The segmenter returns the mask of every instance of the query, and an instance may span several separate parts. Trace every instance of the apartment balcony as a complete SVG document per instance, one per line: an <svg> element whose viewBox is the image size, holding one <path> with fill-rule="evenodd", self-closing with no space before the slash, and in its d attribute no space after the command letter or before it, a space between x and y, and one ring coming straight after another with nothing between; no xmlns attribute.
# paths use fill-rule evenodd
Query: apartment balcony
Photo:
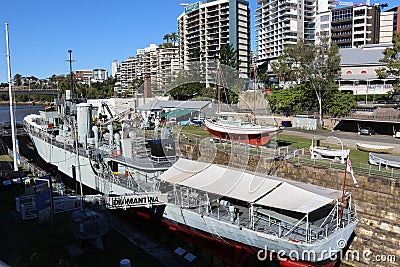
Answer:
<svg viewBox="0 0 400 267"><path fill-rule="evenodd" d="M218 12L210 14L208 14L206 15L206 19L214 18L218 18L220 16Z"/></svg>
<svg viewBox="0 0 400 267"><path fill-rule="evenodd" d="M354 37L353 40L353 42L359 42L364 43L364 41L367 41L363 38L365 37Z"/></svg>
<svg viewBox="0 0 400 267"><path fill-rule="evenodd" d="M354 27L361 27L359 26L366 27L367 25L367 23L365 22L355 22L354 25Z"/></svg>
<svg viewBox="0 0 400 267"><path fill-rule="evenodd" d="M332 33L337 32L345 31L347 30L351 30L352 28L350 24L349 26L337 27L332 27L331 30Z"/></svg>
<svg viewBox="0 0 400 267"><path fill-rule="evenodd" d="M332 37L332 42L338 44L350 44L350 46L352 41L351 38L339 39L333 39Z"/></svg>

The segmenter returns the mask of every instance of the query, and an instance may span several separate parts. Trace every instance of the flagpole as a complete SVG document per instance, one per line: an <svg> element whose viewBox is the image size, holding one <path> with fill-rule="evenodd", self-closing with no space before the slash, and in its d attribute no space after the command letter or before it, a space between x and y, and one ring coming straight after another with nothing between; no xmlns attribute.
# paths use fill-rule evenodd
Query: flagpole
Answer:
<svg viewBox="0 0 400 267"><path fill-rule="evenodd" d="M6 37L7 60L8 66L8 78L9 92L10 112L10 120L12 136L13 154L13 163L14 171L18 171L17 153L16 134L14 112L14 101L12 95L12 85L11 68L10 53L9 40L8 23L5 23Z"/></svg>
<svg viewBox="0 0 400 267"><path fill-rule="evenodd" d="M347 173L348 159L348 155L346 158L346 163L344 175L343 185L342 192L342 196L340 212L340 223L342 220L343 212L343 208L345 197L345 191L346 181Z"/></svg>

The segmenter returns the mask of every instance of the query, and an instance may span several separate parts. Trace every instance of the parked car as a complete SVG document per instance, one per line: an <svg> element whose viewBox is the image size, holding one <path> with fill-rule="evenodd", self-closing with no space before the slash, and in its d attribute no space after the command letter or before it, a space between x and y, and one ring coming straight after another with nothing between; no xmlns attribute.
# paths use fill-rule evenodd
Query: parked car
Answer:
<svg viewBox="0 0 400 267"><path fill-rule="evenodd" d="M360 129L359 134L362 135L371 135L376 134L375 130L370 127L364 127Z"/></svg>

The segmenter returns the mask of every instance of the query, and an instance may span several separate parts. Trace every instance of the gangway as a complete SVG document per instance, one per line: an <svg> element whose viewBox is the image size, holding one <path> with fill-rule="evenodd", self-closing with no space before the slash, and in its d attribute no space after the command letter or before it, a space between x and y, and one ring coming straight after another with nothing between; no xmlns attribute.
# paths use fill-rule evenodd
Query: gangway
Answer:
<svg viewBox="0 0 400 267"><path fill-rule="evenodd" d="M21 215L23 220L38 218L38 208L36 195L24 195L16 198L16 209ZM81 208L81 196L58 196L53 198L53 202L54 214L57 214L74 210Z"/></svg>
<svg viewBox="0 0 400 267"><path fill-rule="evenodd" d="M125 209L130 208L145 207L149 208L156 205L163 205L166 201L167 197L159 192L136 192L129 195L99 195L87 195L83 196L83 201L94 205L100 209ZM38 217L38 210L36 198L36 195L24 195L16 198L16 209L21 215L23 220L33 219ZM79 209L81 208L81 196L76 195L74 196L59 196L53 197L53 204L54 214L62 213Z"/></svg>

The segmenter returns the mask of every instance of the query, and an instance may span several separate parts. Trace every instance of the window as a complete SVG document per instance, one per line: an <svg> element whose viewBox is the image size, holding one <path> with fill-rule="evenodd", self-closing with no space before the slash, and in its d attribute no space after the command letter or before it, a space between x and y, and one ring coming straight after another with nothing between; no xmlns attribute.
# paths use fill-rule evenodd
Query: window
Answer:
<svg viewBox="0 0 400 267"><path fill-rule="evenodd" d="M322 16L321 17L321 22L329 21L329 15L324 15Z"/></svg>

